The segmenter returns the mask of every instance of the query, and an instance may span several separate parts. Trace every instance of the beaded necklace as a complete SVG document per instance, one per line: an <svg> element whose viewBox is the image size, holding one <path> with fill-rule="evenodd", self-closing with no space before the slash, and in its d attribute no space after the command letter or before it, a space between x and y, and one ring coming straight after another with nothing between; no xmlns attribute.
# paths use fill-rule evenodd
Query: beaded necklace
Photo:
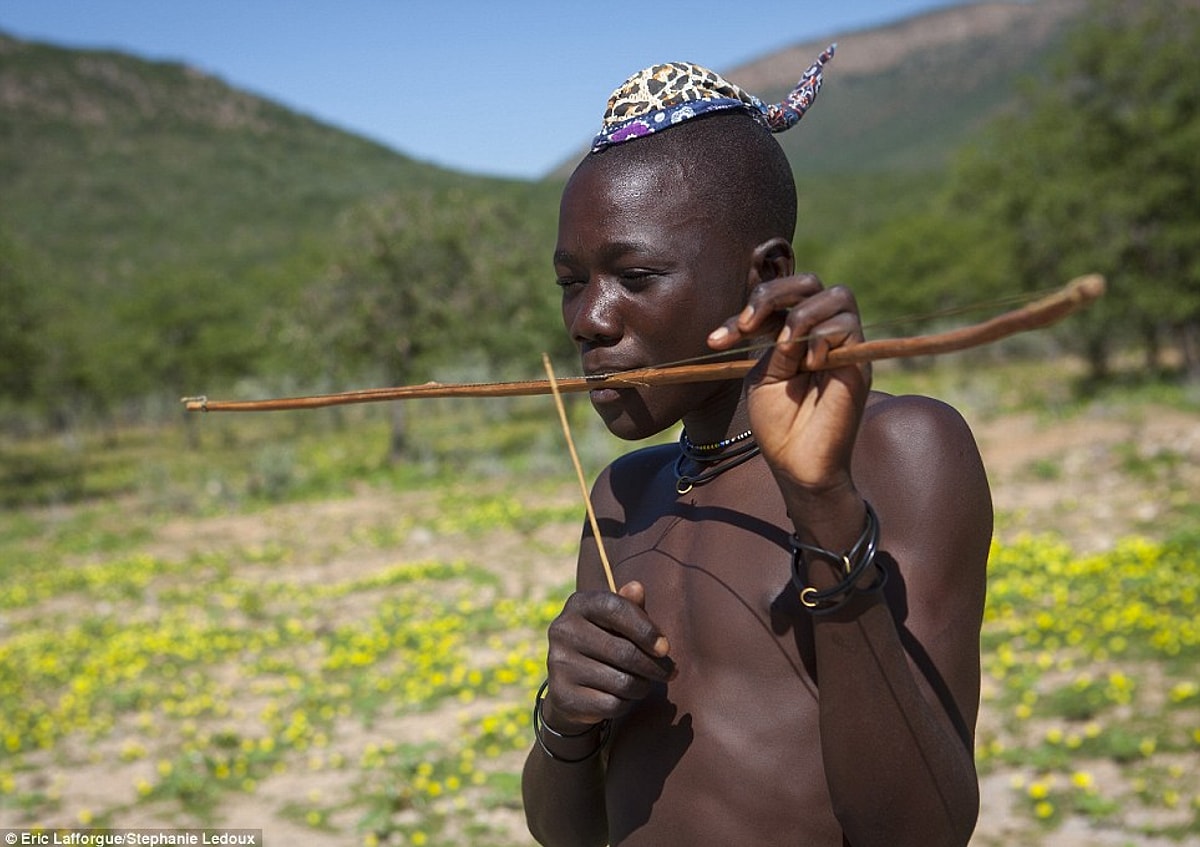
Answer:
<svg viewBox="0 0 1200 847"><path fill-rule="evenodd" d="M680 438L680 454L675 464L676 490L678 494L685 494L695 486L707 483L721 474L751 459L761 451L754 439L752 429L738 435L708 444L694 444L684 431ZM697 473L684 473L685 462L690 462L700 467Z"/></svg>
<svg viewBox="0 0 1200 847"><path fill-rule="evenodd" d="M740 434L714 443L698 445L692 442L685 431L681 434L681 448L685 453L704 454L709 454L750 438L753 434L753 430L748 430Z"/></svg>

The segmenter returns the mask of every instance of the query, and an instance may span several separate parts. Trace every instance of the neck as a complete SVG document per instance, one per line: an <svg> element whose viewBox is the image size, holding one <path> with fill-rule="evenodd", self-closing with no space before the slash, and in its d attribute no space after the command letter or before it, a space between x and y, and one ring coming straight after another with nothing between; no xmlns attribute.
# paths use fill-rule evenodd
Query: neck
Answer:
<svg viewBox="0 0 1200 847"><path fill-rule="evenodd" d="M683 424L689 439L696 444L715 443L742 433L749 429L749 416L744 391L744 387L741 381L721 383L721 389L712 395L704 405L683 417Z"/></svg>

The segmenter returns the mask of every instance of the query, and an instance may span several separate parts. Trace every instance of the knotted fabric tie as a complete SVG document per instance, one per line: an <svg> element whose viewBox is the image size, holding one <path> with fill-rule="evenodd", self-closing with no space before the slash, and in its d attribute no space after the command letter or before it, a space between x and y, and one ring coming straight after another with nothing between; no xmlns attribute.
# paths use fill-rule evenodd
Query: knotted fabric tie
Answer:
<svg viewBox="0 0 1200 847"><path fill-rule="evenodd" d="M836 47L834 43L829 46L805 72L791 92L780 103L768 105L711 70L688 62L673 62L655 65L633 75L613 93L609 100L600 131L594 138L591 151L596 152L610 146L653 134L699 116L723 110L743 110L772 132L782 132L794 126L812 105L822 85L822 67L833 58Z"/></svg>

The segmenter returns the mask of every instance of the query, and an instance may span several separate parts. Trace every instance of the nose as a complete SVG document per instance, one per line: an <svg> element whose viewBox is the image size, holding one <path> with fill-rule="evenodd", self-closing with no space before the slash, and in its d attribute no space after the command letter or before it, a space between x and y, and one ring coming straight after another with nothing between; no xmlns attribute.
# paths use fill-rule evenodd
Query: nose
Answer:
<svg viewBox="0 0 1200 847"><path fill-rule="evenodd" d="M581 347L589 345L610 346L620 339L622 332L622 320L619 307L620 299L616 290L599 279L591 279L564 292L562 307L564 322L573 341Z"/></svg>

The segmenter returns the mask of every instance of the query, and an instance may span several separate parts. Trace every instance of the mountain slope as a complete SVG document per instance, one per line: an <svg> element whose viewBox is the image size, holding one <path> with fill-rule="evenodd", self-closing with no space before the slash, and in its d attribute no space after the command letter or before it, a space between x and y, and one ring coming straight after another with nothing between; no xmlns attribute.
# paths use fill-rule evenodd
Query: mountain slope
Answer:
<svg viewBox="0 0 1200 847"><path fill-rule="evenodd" d="M318 251L338 213L368 197L388 191L452 184L487 191L499 182L442 171L245 93L180 64L151 62L112 52L67 50L0 36L0 228L47 257L69 277L87 276L85 290L143 276L157 267L213 265L226 273L294 259L298 244ZM839 48L818 107L799 130L780 136L803 184L819 176L838 175L849 186L870 183L882 171L927 175L941 169L952 151L1009 101L1017 79L1047 62L1065 27L1083 8L1083 0L1043 0L1035 3L995 2L943 9L880 28L838 35ZM795 45L729 71L727 76L765 98L781 97L824 44L824 40ZM893 176L906 188L913 179Z"/></svg>
<svg viewBox="0 0 1200 847"><path fill-rule="evenodd" d="M1085 7L1083 0L1045 0L1035 3L986 3L939 10L884 27L837 36L838 53L828 68L819 104L800 130L779 137L800 174L933 170L945 165L949 155L1010 103L1023 80L1044 73L1068 29ZM730 76L769 101L781 99L824 45L815 41L790 48L730 72Z"/></svg>
<svg viewBox="0 0 1200 847"><path fill-rule="evenodd" d="M178 64L148 62L118 53L69 50L0 37L0 181L5 197L0 223L18 238L33 243L58 263L102 269L106 278L136 276L138 266L209 259L234 266L277 258L311 235L318 235L347 204L389 188L465 180L458 176L416 163L380 146L309 119Z"/></svg>
<svg viewBox="0 0 1200 847"><path fill-rule="evenodd" d="M929 172L943 167L952 151L1007 105L1023 77L1042 72L1065 33L1086 7L1086 0L1008 1L951 6L880 27L831 35L821 39L794 44L737 67L713 69L769 103L783 98L804 70L831 41L838 44L837 54L825 72L825 84L818 104L800 128L778 136L799 176L876 174L885 171ZM586 150L581 150L553 171L559 177L567 175Z"/></svg>
<svg viewBox="0 0 1200 847"><path fill-rule="evenodd" d="M64 49L0 36L0 285L4 285L5 244L15 244L36 296L54 371L54 394L99 396L116 384L137 393L156 389L147 373L172 371L164 361L178 351L178 372L188 371L189 345L213 351L213 368L223 376L270 373L296 364L257 358L282 345L262 338L265 314L302 310L298 297L343 257L346 213L385 195L401 207L412 192L453 188L465 197L519 198L552 216L560 170L538 185L463 175L435 168L252 95L177 63L150 62L114 52ZM801 185L800 265L818 269L834 244L920 206L932 195L952 151L1009 102L1018 78L1045 65L1085 0L1044 0L1035 3L995 2L946 9L871 30L843 34L819 104L798 130L781 136ZM796 45L724 73L763 98L780 98L827 41Z"/></svg>
<svg viewBox="0 0 1200 847"><path fill-rule="evenodd" d="M38 324L17 346L42 349L33 392L41 401L111 407L114 396L142 396L198 381L204 382L295 367L279 344L264 337L273 315L301 313L300 295L326 276L344 248L346 213L379 198L449 188L480 196L530 188L438 169L236 89L180 64L152 62L113 52L63 49L0 36L0 251L14 253L27 280L5 280L5 256L0 255L0 293L13 287L34 292L25 299Z"/></svg>

